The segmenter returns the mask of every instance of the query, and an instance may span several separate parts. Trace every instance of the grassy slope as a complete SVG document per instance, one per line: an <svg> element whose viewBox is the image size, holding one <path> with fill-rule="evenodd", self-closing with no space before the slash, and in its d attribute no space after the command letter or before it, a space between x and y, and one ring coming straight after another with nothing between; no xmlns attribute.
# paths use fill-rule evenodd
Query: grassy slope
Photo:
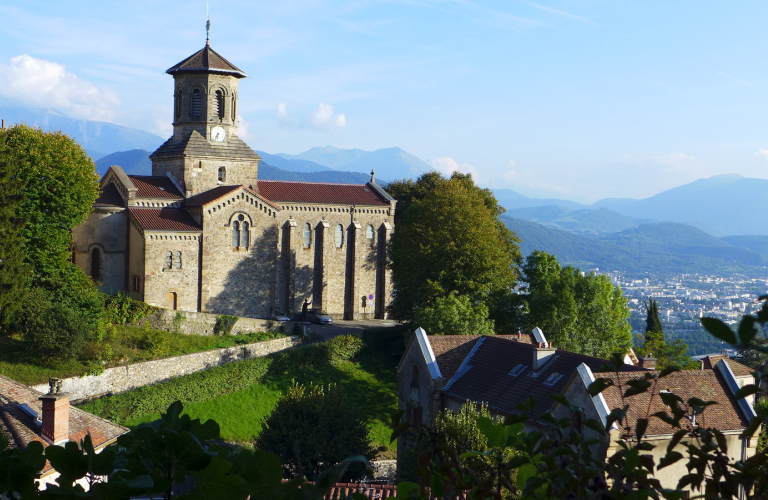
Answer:
<svg viewBox="0 0 768 500"><path fill-rule="evenodd" d="M334 366L325 364L319 367L306 367L286 375L274 376L270 375L261 383L253 385L246 389L209 401L185 403L185 412L194 418L213 419L220 423L223 439L230 441L247 442L260 432L262 419L269 415L282 393L289 389L292 379L300 383L335 384L341 388L370 426L372 443L377 447L389 445L390 431L387 427L390 413L397 409L395 366L391 358L375 353L359 355L355 362L345 362ZM124 425L133 426L159 418L159 413L130 418Z"/></svg>

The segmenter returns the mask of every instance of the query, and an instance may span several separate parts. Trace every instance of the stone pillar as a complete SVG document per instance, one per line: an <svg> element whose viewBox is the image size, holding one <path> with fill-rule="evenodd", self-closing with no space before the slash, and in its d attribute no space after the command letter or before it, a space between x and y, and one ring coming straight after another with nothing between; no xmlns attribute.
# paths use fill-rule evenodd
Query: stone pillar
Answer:
<svg viewBox="0 0 768 500"><path fill-rule="evenodd" d="M58 444L69 440L69 416L70 410L69 395L64 393L56 393L43 395L39 398L42 402L42 424L41 433L43 437L53 444Z"/></svg>

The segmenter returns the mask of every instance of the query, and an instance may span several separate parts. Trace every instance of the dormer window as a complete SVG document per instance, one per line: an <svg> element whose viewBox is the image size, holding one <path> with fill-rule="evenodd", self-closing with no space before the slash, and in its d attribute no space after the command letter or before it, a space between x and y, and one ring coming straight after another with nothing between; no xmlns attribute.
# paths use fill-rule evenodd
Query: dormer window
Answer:
<svg viewBox="0 0 768 500"><path fill-rule="evenodd" d="M218 181L222 183L226 181L226 168L223 166L218 168Z"/></svg>
<svg viewBox="0 0 768 500"><path fill-rule="evenodd" d="M191 101L191 112L192 118L199 119L202 113L202 104L201 95L199 89L195 89L192 94Z"/></svg>

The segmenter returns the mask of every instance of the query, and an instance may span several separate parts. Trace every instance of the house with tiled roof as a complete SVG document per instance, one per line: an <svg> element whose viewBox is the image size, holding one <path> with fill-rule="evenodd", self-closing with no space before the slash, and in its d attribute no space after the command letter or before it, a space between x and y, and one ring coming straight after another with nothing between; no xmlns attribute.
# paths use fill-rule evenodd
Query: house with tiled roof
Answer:
<svg viewBox="0 0 768 500"><path fill-rule="evenodd" d="M33 442L37 442L47 447L53 444L60 445L69 441L80 443L86 436L90 436L96 453L115 442L119 436L129 431L129 429L71 406L68 395L57 392L54 384L50 394L44 394L4 376L0 375L0 430L7 440L11 448L24 449ZM54 482L59 474L51 467L50 463L46 463L37 480L42 490L48 484Z"/></svg>
<svg viewBox="0 0 768 500"><path fill-rule="evenodd" d="M87 221L73 231L72 259L108 293L126 292L130 297L160 307L185 311L268 318L279 312L290 314L300 312L305 301L337 318L384 317L393 292L385 262L385 249L394 227L395 201L377 184L373 172L367 184L339 184L258 180L259 155L237 136L238 81L248 76L207 44L204 48L167 70L174 80L173 135L151 155L152 176L129 175L119 166L111 166L99 183L101 192Z"/></svg>
<svg viewBox="0 0 768 500"><path fill-rule="evenodd" d="M432 423L441 410L458 411L465 402L483 403L497 417L522 413L518 406L533 397L534 403L524 430L546 430L547 424L537 417L548 412L562 418L568 418L584 432L599 439L593 452L607 458L617 451L617 441L624 436L618 427L608 429L607 436L583 427L583 419L593 418L606 424L606 417L613 409L623 407L622 394L628 380L655 373L652 358L639 358L636 365L631 356L625 357L625 363L617 373L599 373L606 360L558 349L547 341L543 331L537 328L530 335L494 336L454 336L428 335L420 327L415 333L397 368L400 403L405 419L412 423ZM628 419L629 428L634 429L636 421L665 408L658 394L668 390L687 400L693 397L719 403L683 425L714 427L722 431L729 441L729 454L736 459L753 456L757 439L744 439L739 436L755 416L750 398L734 399L741 384L727 362L719 360L712 369L682 371L661 379L646 393L632 397ZM674 432L670 426L657 419L652 419L647 437L657 445L656 454L664 451ZM610 379L614 384L596 397L589 396L587 388L597 377ZM676 481L683 473L679 467L669 467L659 474L666 487L676 487ZM570 404L584 412L575 414L550 398L550 394L563 394ZM413 444L407 434L398 440L399 453Z"/></svg>

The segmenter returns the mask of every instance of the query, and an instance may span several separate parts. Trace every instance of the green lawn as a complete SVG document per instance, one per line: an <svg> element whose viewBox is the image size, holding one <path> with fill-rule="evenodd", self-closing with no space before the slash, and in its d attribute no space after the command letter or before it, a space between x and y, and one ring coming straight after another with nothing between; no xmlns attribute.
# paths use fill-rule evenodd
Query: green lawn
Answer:
<svg viewBox="0 0 768 500"><path fill-rule="evenodd" d="M103 368L232 346L274 338L284 335L271 333L248 333L237 335L215 336L186 335L181 333L130 326L115 325L107 327L107 333L103 341L89 345L79 359L45 362L28 353L24 341L18 336L0 337L0 374L25 384L34 385L47 382L50 377L62 378L97 373Z"/></svg>

